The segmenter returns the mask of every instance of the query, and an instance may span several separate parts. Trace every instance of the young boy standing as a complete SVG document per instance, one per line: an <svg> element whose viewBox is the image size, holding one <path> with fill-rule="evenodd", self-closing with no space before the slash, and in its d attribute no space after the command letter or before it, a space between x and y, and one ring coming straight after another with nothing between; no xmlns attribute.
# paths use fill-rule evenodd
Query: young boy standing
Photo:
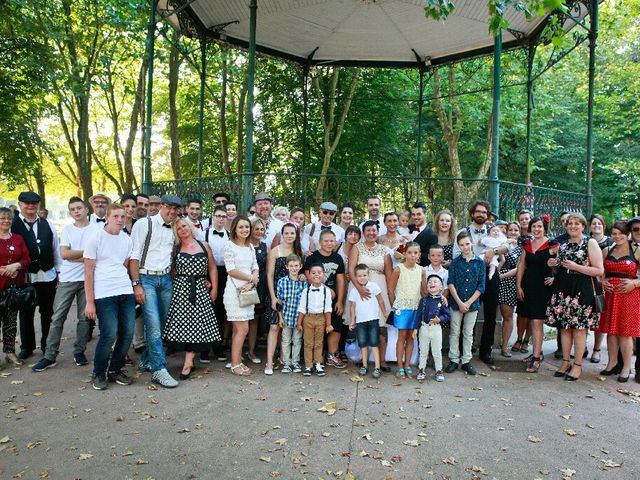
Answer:
<svg viewBox="0 0 640 480"><path fill-rule="evenodd" d="M302 265L300 257L295 254L290 254L286 260L286 267L289 275L279 279L276 288L276 293L277 299L281 302L280 317L280 327L282 328L281 357L284 361L283 374L290 373L299 373L303 370L300 365L300 356L302 341L302 334L296 329L297 323L298 309L302 292L306 286L306 282L299 280L299 275Z"/></svg>
<svg viewBox="0 0 640 480"><path fill-rule="evenodd" d="M335 368L342 369L346 368L346 364L340 360L338 349L339 351L340 332L342 328L342 315L344 310L345 278L345 267L343 259L338 253L334 252L336 245L336 235L330 230L322 230L319 239L319 249L307 257L304 267L305 273L308 273L310 265L319 264L323 266L324 270L325 285L333 291L332 298L335 298L332 308L331 321L333 327L332 331L327 338L327 364Z"/></svg>
<svg viewBox="0 0 640 480"><path fill-rule="evenodd" d="M428 257L430 264L425 267L425 273L427 278L433 274L437 275L441 279L444 292L441 292L443 296L448 298L449 294L447 287L448 281L448 270L443 267L444 259L444 251L442 245L436 244L429 247Z"/></svg>
<svg viewBox="0 0 640 480"><path fill-rule="evenodd" d="M367 265L359 264L354 268L357 283L365 288L371 295L365 301L355 287L348 295L348 302L350 310L350 330L356 329L358 343L361 349L362 357L362 365L359 372L362 377L368 373L368 347L372 349L375 367L372 372L372 376L377 379L381 377L379 343L379 319L388 317L385 307L380 287L375 283L369 281L369 271Z"/></svg>
<svg viewBox="0 0 640 480"><path fill-rule="evenodd" d="M314 369L318 376L324 376L323 360L322 351L323 347L324 333L330 334L333 330L331 315L332 310L331 293L330 289L322 283L324 278L324 266L320 264L312 264L307 271L307 277L310 283L302 292L298 309L297 331L303 333L304 341L304 350L305 368L302 375L310 376Z"/></svg>
<svg viewBox="0 0 640 480"><path fill-rule="evenodd" d="M443 284L441 278L436 274L430 274L427 279L427 287L428 295L422 298L419 304L414 327L413 338L419 337L419 346L420 352L419 369L416 379L421 382L426 379L425 369L430 347L434 361L436 372L436 381L440 382L444 381L444 376L442 370L442 327L449 322L451 315L449 308L443 302L442 294L443 288Z"/></svg>

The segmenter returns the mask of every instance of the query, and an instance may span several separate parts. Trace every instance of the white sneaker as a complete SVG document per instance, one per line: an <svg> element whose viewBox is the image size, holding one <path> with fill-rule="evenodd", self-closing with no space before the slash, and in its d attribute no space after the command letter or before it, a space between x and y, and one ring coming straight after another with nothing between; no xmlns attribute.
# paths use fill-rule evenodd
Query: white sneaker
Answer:
<svg viewBox="0 0 640 480"><path fill-rule="evenodd" d="M316 363L315 366L315 371L317 376L325 376L325 373L323 365L320 363Z"/></svg>
<svg viewBox="0 0 640 480"><path fill-rule="evenodd" d="M151 378L152 382L156 383L166 388L174 388L178 386L179 382L174 379L169 373L166 368L162 368L164 369L154 371Z"/></svg>
<svg viewBox="0 0 640 480"><path fill-rule="evenodd" d="M272 364L266 364L264 370L264 374L267 375L273 375L273 368Z"/></svg>
<svg viewBox="0 0 640 480"><path fill-rule="evenodd" d="M225 364L225 368L227 369L231 369L232 365L232 364L233 363L229 362Z"/></svg>
<svg viewBox="0 0 640 480"><path fill-rule="evenodd" d="M286 364L282 367L281 373L286 374L288 374L292 372L292 369L290 365Z"/></svg>
<svg viewBox="0 0 640 480"><path fill-rule="evenodd" d="M302 372L302 368L300 364L296 362L294 362L291 367L293 373L300 373Z"/></svg>

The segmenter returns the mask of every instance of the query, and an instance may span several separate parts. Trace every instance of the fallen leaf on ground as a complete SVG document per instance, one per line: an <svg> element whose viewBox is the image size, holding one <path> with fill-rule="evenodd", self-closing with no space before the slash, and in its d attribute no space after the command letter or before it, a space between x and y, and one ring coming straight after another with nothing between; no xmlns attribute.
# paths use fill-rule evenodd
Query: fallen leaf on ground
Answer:
<svg viewBox="0 0 640 480"><path fill-rule="evenodd" d="M329 403L325 403L323 407L319 408L317 411L326 413L330 416L334 415L337 409L337 405L336 402L327 402Z"/></svg>
<svg viewBox="0 0 640 480"><path fill-rule="evenodd" d="M281 438L274 442L277 444L282 446L287 444L288 440L285 438Z"/></svg>
<svg viewBox="0 0 640 480"><path fill-rule="evenodd" d="M594 426L591 424L587 423L586 425L585 423L585 426L591 429L594 429Z"/></svg>
<svg viewBox="0 0 640 480"><path fill-rule="evenodd" d="M344 480L355 480L355 478L353 474L349 472L345 475Z"/></svg>
<svg viewBox="0 0 640 480"><path fill-rule="evenodd" d="M571 429L564 429L564 433L569 436L576 436L577 434L575 430Z"/></svg>
<svg viewBox="0 0 640 480"><path fill-rule="evenodd" d="M474 472L474 473L482 475L488 475L487 471L482 467L474 465L470 468L465 469L465 470Z"/></svg>
<svg viewBox="0 0 640 480"><path fill-rule="evenodd" d="M369 456L369 453L363 450L359 452L359 456L361 457L365 457Z"/></svg>
<svg viewBox="0 0 640 480"><path fill-rule="evenodd" d="M76 458L79 460L86 460L91 458L95 455L87 453L82 453Z"/></svg>
<svg viewBox="0 0 640 480"><path fill-rule="evenodd" d="M255 380L247 379L246 382L248 382L250 384L255 385L259 385L260 383L260 382Z"/></svg>
<svg viewBox="0 0 640 480"><path fill-rule="evenodd" d="M39 475L40 478L47 478L49 477L49 473L48 470L43 470Z"/></svg>
<svg viewBox="0 0 640 480"><path fill-rule="evenodd" d="M267 396L263 395L259 395L261 396L256 397L256 400L261 401L265 401L267 398Z"/></svg>
<svg viewBox="0 0 640 480"><path fill-rule="evenodd" d="M530 436L527 437L527 440L532 443L537 443L541 442L541 439L535 436L530 435Z"/></svg>
<svg viewBox="0 0 640 480"><path fill-rule="evenodd" d="M442 461L445 464L455 465L457 463L456 459L452 456L448 456L450 457L443 458Z"/></svg>
<svg viewBox="0 0 640 480"><path fill-rule="evenodd" d="M33 449L41 445L41 442L39 441L33 441L35 442L30 442L27 444L27 448L29 449Z"/></svg>
<svg viewBox="0 0 640 480"><path fill-rule="evenodd" d="M564 468L566 469L559 469L560 473L563 475L563 479L568 479L572 477L576 472L575 470L568 468Z"/></svg>
<svg viewBox="0 0 640 480"><path fill-rule="evenodd" d="M364 378L358 375L354 375L356 376L352 376L350 379L351 382L363 382L364 380Z"/></svg>
<svg viewBox="0 0 640 480"><path fill-rule="evenodd" d="M329 432L323 432L322 435L323 437L327 437L331 436L331 433Z"/></svg>
<svg viewBox="0 0 640 480"><path fill-rule="evenodd" d="M419 437L427 437L427 434L423 432L421 432L417 434Z"/></svg>
<svg viewBox="0 0 640 480"><path fill-rule="evenodd" d="M10 437L9 436L5 436L5 437L0 438L0 444L7 443L10 441Z"/></svg>
<svg viewBox="0 0 640 480"><path fill-rule="evenodd" d="M625 395L637 397L640 397L640 392L632 391L626 389L620 388L618 388L617 391L618 392Z"/></svg>
<svg viewBox="0 0 640 480"><path fill-rule="evenodd" d="M177 433L186 433L190 432L190 429L185 427L185 428L180 429Z"/></svg>
<svg viewBox="0 0 640 480"><path fill-rule="evenodd" d="M267 463L271 462L271 457L265 456L261 457L260 456L259 460Z"/></svg>
<svg viewBox="0 0 640 480"><path fill-rule="evenodd" d="M380 461L382 465L388 467L392 467L393 465L392 463L387 460L384 460L384 459Z"/></svg>
<svg viewBox="0 0 640 480"><path fill-rule="evenodd" d="M121 455L124 456L130 456L134 455L134 452L130 450L129 450L125 452Z"/></svg>
<svg viewBox="0 0 640 480"><path fill-rule="evenodd" d="M392 462L395 463L400 463L402 461L402 457L400 455L396 455L392 457Z"/></svg>
<svg viewBox="0 0 640 480"><path fill-rule="evenodd" d="M150 463L146 460L142 459L137 459L136 464L139 465L144 465Z"/></svg>
<svg viewBox="0 0 640 480"><path fill-rule="evenodd" d="M613 468L620 467L623 465L620 463L618 463L608 459L601 459L601 463L602 462L604 467L609 468Z"/></svg>
<svg viewBox="0 0 640 480"><path fill-rule="evenodd" d="M24 383L24 381L22 380L15 380L11 381L11 384L14 385L19 385Z"/></svg>
<svg viewBox="0 0 640 480"><path fill-rule="evenodd" d="M418 440L407 440L402 442L404 443L402 444L413 447L418 447L420 444Z"/></svg>
<svg viewBox="0 0 640 480"><path fill-rule="evenodd" d="M121 422L125 420L124 416L120 415L118 417L117 415L115 419L117 422Z"/></svg>
<svg viewBox="0 0 640 480"><path fill-rule="evenodd" d="M561 419L562 418L566 420L569 420L571 417L571 415L561 415Z"/></svg>

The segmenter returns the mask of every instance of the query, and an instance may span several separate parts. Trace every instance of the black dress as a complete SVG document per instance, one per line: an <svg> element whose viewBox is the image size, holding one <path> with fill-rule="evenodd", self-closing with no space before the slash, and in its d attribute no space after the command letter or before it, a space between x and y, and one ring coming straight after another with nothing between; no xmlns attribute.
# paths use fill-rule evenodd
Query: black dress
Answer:
<svg viewBox="0 0 640 480"><path fill-rule="evenodd" d="M255 305L255 314L262 314L265 310L265 306L269 298L266 276L266 269L268 250L266 243L260 242L259 246L255 248L255 255L259 270L259 281L257 287L257 292L260 300L259 304Z"/></svg>
<svg viewBox="0 0 640 480"><path fill-rule="evenodd" d="M524 292L524 301L517 301L517 313L522 316L531 319L545 319L547 308L552 292L552 287L544 285L544 279L552 276L551 269L546 263L550 257L549 249L552 241L548 240L533 253L530 238L524 241L522 248L525 252L525 269L522 280L521 286Z"/></svg>
<svg viewBox="0 0 640 480"><path fill-rule="evenodd" d="M500 280L499 295L499 304L504 304L515 307L517 303L516 280L515 276L509 278ZM506 254L505 255L505 263L499 273L506 273L517 267L519 260L521 251L521 247L517 246L514 250Z"/></svg>
<svg viewBox="0 0 640 480"><path fill-rule="evenodd" d="M163 337L175 351L206 352L211 348L211 343L221 339L210 295L205 284L208 274L208 256L206 252L201 252L194 254L180 252L176 255L175 266L176 273L173 283L173 291Z"/></svg>

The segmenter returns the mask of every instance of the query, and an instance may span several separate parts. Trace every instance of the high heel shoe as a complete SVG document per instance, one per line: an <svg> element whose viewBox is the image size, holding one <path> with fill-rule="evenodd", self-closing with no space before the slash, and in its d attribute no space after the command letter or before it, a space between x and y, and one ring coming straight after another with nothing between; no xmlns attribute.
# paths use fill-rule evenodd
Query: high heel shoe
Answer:
<svg viewBox="0 0 640 480"><path fill-rule="evenodd" d="M182 381L186 380L190 378L190 376L195 369L195 366L192 365L189 369L189 372L186 374L180 373L179 378Z"/></svg>
<svg viewBox="0 0 640 480"><path fill-rule="evenodd" d="M569 365L569 369L568 367L567 370L564 371L560 370L560 369L555 372L554 373L554 377L558 378L566 376L571 367L569 364L570 364L570 361L567 359L563 359L562 361L563 365L565 363Z"/></svg>
<svg viewBox="0 0 640 480"><path fill-rule="evenodd" d="M623 367L617 364L611 370L607 370L605 369L600 371L599 374L602 376L612 376L617 375L621 372L622 368Z"/></svg>
<svg viewBox="0 0 640 480"><path fill-rule="evenodd" d="M579 376L574 376L570 375L567 371L567 373L564 378L565 381L577 381L579 378ZM582 365L583 364L578 364L574 362L574 366L580 367L580 370Z"/></svg>
<svg viewBox="0 0 640 480"><path fill-rule="evenodd" d="M625 383L628 382L630 375L629 373L626 377L624 377L620 375L617 378L617 382L621 383Z"/></svg>

